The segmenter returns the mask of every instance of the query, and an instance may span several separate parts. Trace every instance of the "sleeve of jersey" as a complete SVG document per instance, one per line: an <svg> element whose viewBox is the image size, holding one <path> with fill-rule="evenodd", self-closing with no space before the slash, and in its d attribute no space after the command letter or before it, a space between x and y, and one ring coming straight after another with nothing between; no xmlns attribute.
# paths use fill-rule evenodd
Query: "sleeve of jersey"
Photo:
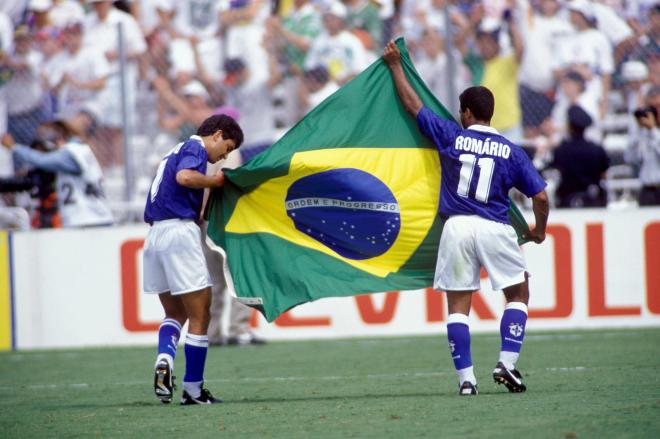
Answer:
<svg viewBox="0 0 660 439"><path fill-rule="evenodd" d="M456 138L461 130L455 122L441 118L427 107L423 107L418 113L416 118L418 126L421 132L432 140L441 153L452 147Z"/></svg>
<svg viewBox="0 0 660 439"><path fill-rule="evenodd" d="M197 144L186 144L181 149L179 153L179 160L177 166L177 172L184 169L192 169L204 174L206 173L207 155L205 150Z"/></svg>
<svg viewBox="0 0 660 439"><path fill-rule="evenodd" d="M517 161L518 177L515 186L518 190L528 197L531 197L539 193L544 190L547 184L524 151L518 149L516 156Z"/></svg>

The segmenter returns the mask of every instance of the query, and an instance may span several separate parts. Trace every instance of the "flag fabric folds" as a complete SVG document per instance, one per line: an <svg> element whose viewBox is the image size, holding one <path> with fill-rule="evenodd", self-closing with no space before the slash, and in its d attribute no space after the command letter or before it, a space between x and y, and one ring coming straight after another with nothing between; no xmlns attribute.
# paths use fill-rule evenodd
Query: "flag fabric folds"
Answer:
<svg viewBox="0 0 660 439"><path fill-rule="evenodd" d="M413 117L406 113L398 98L388 67L379 59L309 113L271 147L238 169L225 171L226 185L211 195L208 211L208 239L225 250L235 292L239 300L258 308L269 321L296 305L322 298L394 290L410 290L432 286L442 222L437 213L440 188L439 157L434 145L420 133ZM449 120L451 115L430 92L414 69L403 40L399 39L403 67L410 82L426 106ZM510 216L519 235L528 228L513 202Z"/></svg>

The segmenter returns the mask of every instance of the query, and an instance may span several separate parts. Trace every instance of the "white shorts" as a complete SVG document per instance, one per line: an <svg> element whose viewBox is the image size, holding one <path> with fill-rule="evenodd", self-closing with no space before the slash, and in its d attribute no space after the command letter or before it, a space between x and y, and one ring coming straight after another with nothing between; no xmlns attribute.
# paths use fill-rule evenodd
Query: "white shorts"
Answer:
<svg viewBox="0 0 660 439"><path fill-rule="evenodd" d="M482 265L487 270L493 290L499 290L525 281L526 266L522 252L517 242L517 235L512 226L475 216L453 216L447 220L442 231L434 280L434 289L444 291L472 291L480 289L480 269Z"/></svg>
<svg viewBox="0 0 660 439"><path fill-rule="evenodd" d="M202 248L200 228L191 220L172 219L163 221L155 222L149 231L145 243L143 254L143 289L145 293L159 293L170 292L174 295L197 291L212 286L211 280Z"/></svg>

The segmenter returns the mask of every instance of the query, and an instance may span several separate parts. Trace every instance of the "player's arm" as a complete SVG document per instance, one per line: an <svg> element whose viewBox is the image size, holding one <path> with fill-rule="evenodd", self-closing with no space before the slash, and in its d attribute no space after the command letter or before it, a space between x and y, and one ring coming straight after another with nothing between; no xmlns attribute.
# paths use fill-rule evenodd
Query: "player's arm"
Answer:
<svg viewBox="0 0 660 439"><path fill-rule="evenodd" d="M398 94L407 112L416 117L419 112L422 108L423 104L421 100L410 84L404 72L401 62L400 52L393 40L386 45L383 54L383 59L390 69L395 85Z"/></svg>
<svg viewBox="0 0 660 439"><path fill-rule="evenodd" d="M535 224L534 228L530 229L529 232L523 235L523 239L528 239L537 243L542 243L545 239L547 222L549 214L549 200L546 191L543 190L532 197L533 210L535 218Z"/></svg>
<svg viewBox="0 0 660 439"><path fill-rule="evenodd" d="M181 169L176 174L176 180L178 184L193 189L215 188L220 187L224 184L224 174L220 171L216 174L211 176L207 176L193 169Z"/></svg>

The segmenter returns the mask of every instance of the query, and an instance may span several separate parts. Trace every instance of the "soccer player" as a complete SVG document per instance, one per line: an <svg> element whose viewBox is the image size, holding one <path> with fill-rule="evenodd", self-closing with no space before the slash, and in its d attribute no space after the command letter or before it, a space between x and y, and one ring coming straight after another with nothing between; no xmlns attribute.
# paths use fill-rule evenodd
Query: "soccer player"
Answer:
<svg viewBox="0 0 660 439"><path fill-rule="evenodd" d="M174 387L173 366L182 324L189 320L189 325L185 343L186 368L183 384L182 405L221 403L203 385L203 375L208 345L207 333L210 317L211 289L212 283L203 252L199 224L204 188L217 188L224 184L224 175L220 172L211 176L206 175L207 162L214 163L227 157L228 153L240 146L243 140L243 132L234 119L225 115L214 115L204 121L193 136L178 145L166 155L160 164L147 198L144 218L151 226L146 239L143 256L143 280L145 293L157 293L165 313L165 318L160 326L158 340L158 353L155 366L154 389L157 397L164 403L171 403Z"/></svg>
<svg viewBox="0 0 660 439"><path fill-rule="evenodd" d="M389 67L399 96L407 112L415 116L420 130L435 143L441 157L441 185L440 214L446 219L440 241L433 289L446 291L448 307L447 332L451 354L459 379L459 395L477 395L478 390L471 357L468 319L472 295L480 286L480 270L483 265L489 275L494 290L503 290L507 302L501 321L501 351L493 375L494 380L505 385L510 392L524 392L526 388L520 373L515 367L522 346L527 316L528 292L528 276L523 256L517 242L517 236L508 219L509 191L513 186L532 199L536 224L523 238L539 243L544 241L549 208L548 198L544 189L546 184L522 149L510 142L489 125L494 109L494 97L486 87L469 87L460 96L460 117L463 128L454 122L442 119L425 106L408 81L401 65L400 53L394 42L389 42L382 56Z"/></svg>

